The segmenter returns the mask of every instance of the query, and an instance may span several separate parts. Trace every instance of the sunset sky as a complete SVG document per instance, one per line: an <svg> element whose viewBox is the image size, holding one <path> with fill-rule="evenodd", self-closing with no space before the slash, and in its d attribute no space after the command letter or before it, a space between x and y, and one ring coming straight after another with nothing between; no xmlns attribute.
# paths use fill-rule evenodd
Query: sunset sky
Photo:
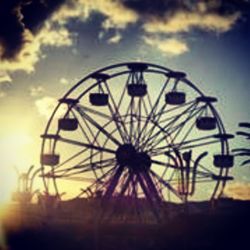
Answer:
<svg viewBox="0 0 250 250"><path fill-rule="evenodd" d="M38 167L40 154L41 141L40 136L43 132L48 119L57 100L80 79L90 72L111 64L130 61L143 61L162 65L174 70L185 71L189 80L199 87L205 94L218 97L219 101L216 105L228 132L233 134L237 131L239 122L250 122L250 85L249 81L250 59L250 4L248 0L153 0L0 0L0 7L0 169L0 185L4 191L0 196L7 196L15 184L16 178L13 165L23 171L33 164ZM235 194L239 192L249 198L250 167L241 167L238 160L232 172L236 180L231 186L230 192ZM247 145L242 138L237 138L232 141L232 148L242 145Z"/></svg>

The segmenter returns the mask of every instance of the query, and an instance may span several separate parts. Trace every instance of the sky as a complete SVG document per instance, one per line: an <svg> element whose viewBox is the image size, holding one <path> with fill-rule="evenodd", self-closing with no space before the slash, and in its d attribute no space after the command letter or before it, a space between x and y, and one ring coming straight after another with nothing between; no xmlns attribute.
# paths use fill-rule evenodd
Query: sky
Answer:
<svg viewBox="0 0 250 250"><path fill-rule="evenodd" d="M25 171L31 165L39 166L41 142L40 136L43 132L49 117L58 99L80 79L94 70L117 63L132 61L143 61L158 64L174 70L187 72L187 78L208 95L215 96L219 99L216 107L228 132L234 134L238 129L238 122L250 122L249 101L250 86L249 82L250 56L250 2L246 0L186 0L63 0L0 0L0 135L1 177L0 185L3 185L2 201L6 198L16 184L14 165L21 171ZM249 198L250 168L240 166L238 159L232 173L236 179L228 189L231 196ZM232 148L242 145L247 145L242 138L237 138L232 141Z"/></svg>

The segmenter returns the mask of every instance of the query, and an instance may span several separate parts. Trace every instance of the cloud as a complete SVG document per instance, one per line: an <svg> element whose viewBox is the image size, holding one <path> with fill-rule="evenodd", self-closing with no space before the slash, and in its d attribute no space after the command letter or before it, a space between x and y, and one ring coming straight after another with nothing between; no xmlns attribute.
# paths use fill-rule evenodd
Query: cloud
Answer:
<svg viewBox="0 0 250 250"><path fill-rule="evenodd" d="M63 27L55 28L48 21L41 30L34 36L27 28L24 32L24 36L26 37L26 42L23 46L21 51L16 55L15 60L8 60L6 59L1 61L1 68L6 71L12 71L21 70L25 71L29 73L34 71L36 63L39 61L42 56L42 48L48 46L58 47L65 46L72 46L72 39L71 35L67 29Z"/></svg>
<svg viewBox="0 0 250 250"><path fill-rule="evenodd" d="M55 98L47 96L45 96L35 101L35 106L37 107L39 114L48 118L50 117L53 111L58 103L58 102Z"/></svg>
<svg viewBox="0 0 250 250"><path fill-rule="evenodd" d="M188 32L195 28L198 29L208 31L212 31L220 33L225 32L231 29L240 16L239 12L226 16L222 16L216 13L191 12L183 11L177 11L173 16L169 17L165 17L161 19L153 18L145 23L144 26L145 31L149 33L173 33Z"/></svg>
<svg viewBox="0 0 250 250"><path fill-rule="evenodd" d="M84 21L88 19L90 15L90 11L89 8L82 3L84 1L81 1L77 0L75 1L71 0L73 1L68 1L63 5L60 8L57 12L55 12L51 18L52 22L56 22L62 25L66 25L69 20L77 18L79 20Z"/></svg>
<svg viewBox="0 0 250 250"><path fill-rule="evenodd" d="M55 0L37 1L33 0L27 1L22 0L16 1L11 4L6 0L0 2L0 57L1 69L10 72L18 70L22 70L28 73L34 71L36 65L40 59L46 57L43 53L43 47L55 47L72 46L74 34L72 34L67 26L68 22L73 19L77 19L82 21L86 21L92 13L100 12L104 17L102 28L106 30L111 28L122 29L126 28L128 24L136 22L138 17L134 11L127 8L123 5L121 1L105 0L67 0ZM111 39L111 43L118 39L118 35L116 38Z"/></svg>
<svg viewBox="0 0 250 250"><path fill-rule="evenodd" d="M144 36L143 39L146 44L151 46L152 47L156 48L164 53L169 56L176 56L180 55L189 51L189 49L186 43L183 41L176 38L166 38L164 39L157 37Z"/></svg>
<svg viewBox="0 0 250 250"><path fill-rule="evenodd" d="M225 195L232 198L236 199L245 200L250 200L250 183L234 182L236 183L228 184L227 185L224 191Z"/></svg>
<svg viewBox="0 0 250 250"><path fill-rule="evenodd" d="M6 71L1 71L0 69L0 83L7 83L5 82L9 83L13 81L12 80L10 76Z"/></svg>
<svg viewBox="0 0 250 250"><path fill-rule="evenodd" d="M69 80L63 77L60 79L60 83L63 85L68 85L69 84Z"/></svg>
<svg viewBox="0 0 250 250"><path fill-rule="evenodd" d="M7 94L4 87L5 87L6 83L11 83L12 81L12 80L8 73L5 71L0 70L0 99L6 96Z"/></svg>
<svg viewBox="0 0 250 250"><path fill-rule="evenodd" d="M116 34L108 39L108 43L111 44L115 44L119 43L122 38L121 34L119 33Z"/></svg>
<svg viewBox="0 0 250 250"><path fill-rule="evenodd" d="M52 14L55 11L66 1L60 0L32 1L19 0L13 1L3 0L0 4L0 39L1 51L0 57L3 59L7 59L14 60L19 53L23 48L27 42L26 37L26 31L28 30L34 35L40 30L44 23Z"/></svg>
<svg viewBox="0 0 250 250"><path fill-rule="evenodd" d="M94 13L99 13L104 16L104 20L101 26L105 29L115 28L118 29L124 29L130 24L136 23L139 17L137 13L133 10L126 7L121 0L67 0L60 8L52 17L51 20L58 23L62 24L66 24L69 20L76 19L83 21L85 21Z"/></svg>
<svg viewBox="0 0 250 250"><path fill-rule="evenodd" d="M7 95L6 92L5 92L1 90L0 91L0 98L2 98L6 96Z"/></svg>
<svg viewBox="0 0 250 250"><path fill-rule="evenodd" d="M20 7L20 3L15 4L11 3L8 4L7 1L1 1L0 4L0 57L3 58L13 58L17 52L21 49L24 39L23 34L24 28L21 22Z"/></svg>
<svg viewBox="0 0 250 250"><path fill-rule="evenodd" d="M86 8L88 13L98 12L104 15L105 19L102 25L104 29L108 29L112 28L123 29L127 27L130 24L136 23L139 17L137 13L133 10L126 7L123 3L123 1L113 0L79 0L79 4L80 3Z"/></svg>
<svg viewBox="0 0 250 250"><path fill-rule="evenodd" d="M44 116L47 120L52 114L52 113L58 104L58 100L50 96L45 96L41 98L36 100L35 103L36 109L37 107L38 113L42 116ZM67 107L62 105L61 105L59 109L57 111L55 117L57 118L61 117L65 114L66 110Z"/></svg>
<svg viewBox="0 0 250 250"><path fill-rule="evenodd" d="M122 0L123 4L128 8L134 11L139 15L140 19L147 20L154 18L160 20L169 19L169 20L175 17L177 13L197 13L204 16L211 14L215 14L219 16L226 17L238 12L247 13L250 6L249 1L243 0L201 0L197 1L191 0L154 0L154 2L151 0Z"/></svg>
<svg viewBox="0 0 250 250"><path fill-rule="evenodd" d="M106 41L108 43L118 43L121 39L121 32L132 24L142 28L141 31L143 36L153 35L167 34L169 38L175 39L175 35L183 32L188 33L195 29L219 33L227 32L231 29L244 13L249 12L249 2L242 0L222 0L218 1L214 0L189 1L183 0L144 0L39 0L17 0L13 1L3 0L0 3L0 65L1 69L10 73L17 70L22 70L28 72L34 71L36 65L41 59L45 57L43 48L48 47L58 47L72 46L74 41L74 34L71 32L69 22L74 19L78 21L86 22L96 13L102 16L103 20L99 28L99 32L104 30L115 29L120 33ZM155 47L160 48L167 48L162 45L162 41L158 39L160 43ZM144 39L147 44L152 43L152 37L151 40ZM182 50L185 50L184 40L182 42Z"/></svg>
<svg viewBox="0 0 250 250"><path fill-rule="evenodd" d="M39 96L44 93L45 90L44 89L42 86L31 86L30 89L30 94L32 97L36 97Z"/></svg>
<svg viewBox="0 0 250 250"><path fill-rule="evenodd" d="M13 1L13 4L8 4L9 1L5 0L0 3L0 60L1 70L10 72L18 70L22 70L28 72L32 72L37 62L43 57L42 50L44 47L51 46L55 47L70 46L72 45L72 35L67 28L55 21L52 21L52 17L54 12L59 10L59 8L65 1L60 0L34 1Z"/></svg>
<svg viewBox="0 0 250 250"><path fill-rule="evenodd" d="M57 47L67 46L71 46L73 41L72 42L72 38L73 34L69 32L69 30L64 27L53 27L53 24L50 24L48 21L45 26L39 33L36 37L38 41L41 44L48 46Z"/></svg>

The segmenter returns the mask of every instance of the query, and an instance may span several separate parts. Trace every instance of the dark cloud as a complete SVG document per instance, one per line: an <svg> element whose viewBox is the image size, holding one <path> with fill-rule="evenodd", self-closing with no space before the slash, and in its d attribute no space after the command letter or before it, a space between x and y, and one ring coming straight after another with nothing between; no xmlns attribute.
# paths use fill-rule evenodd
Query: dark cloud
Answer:
<svg viewBox="0 0 250 250"><path fill-rule="evenodd" d="M93 13L97 12L103 14L105 21L103 25L107 30L109 27L124 29L130 24L138 24L143 26L144 31L152 33L157 32L170 33L187 32L194 28L223 32L230 30L235 23L240 15L233 15L237 12L249 13L249 1L245 0L162 0L119 0L115 1L109 0L100 0L98 1L84 0L79 1L75 0L0 0L0 60L15 60L22 50L25 44L33 42L31 40L27 41L27 37L32 38L29 34L37 35L44 26L45 23L53 14L58 13L58 9L64 4L64 13L62 10L59 17L63 17L66 24L72 18L83 20L87 20L83 13ZM187 16L186 20L183 16Z"/></svg>
<svg viewBox="0 0 250 250"><path fill-rule="evenodd" d="M45 1L39 0L41 1L32 1L29 3L22 6L22 11L23 18L22 22L24 23L25 27L32 31L34 33L38 31L46 20L51 16L51 14L55 12L65 1L66 0L43 0Z"/></svg>
<svg viewBox="0 0 250 250"><path fill-rule="evenodd" d="M218 2L222 3L218 6L218 12L225 15L234 13L236 11L241 11L243 13L249 14L250 6L250 2L247 0L225 0L221 1Z"/></svg>
<svg viewBox="0 0 250 250"><path fill-rule="evenodd" d="M0 59L14 60L16 56L21 50L26 41L25 34L25 29L27 29L33 33L37 32L43 25L50 15L58 9L66 0L1 0L0 3Z"/></svg>
<svg viewBox="0 0 250 250"><path fill-rule="evenodd" d="M0 4L0 54L2 58L14 58L15 54L20 50L24 41L23 32L24 32L24 28L20 20L19 7L19 1L1 1Z"/></svg>

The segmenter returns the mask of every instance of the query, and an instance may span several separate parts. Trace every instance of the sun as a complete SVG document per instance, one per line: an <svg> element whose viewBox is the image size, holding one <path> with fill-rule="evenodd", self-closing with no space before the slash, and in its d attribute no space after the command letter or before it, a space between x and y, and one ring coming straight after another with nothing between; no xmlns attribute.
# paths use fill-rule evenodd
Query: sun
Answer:
<svg viewBox="0 0 250 250"><path fill-rule="evenodd" d="M18 131L7 134L0 139L1 165L1 172L0 181L3 188L1 192L0 199L0 204L8 203L11 199L12 192L14 192L17 187L17 181L18 177L15 168L19 169L20 172L25 171L30 164L31 166L32 157L33 153L29 152L32 148L33 141L31 136L25 131Z"/></svg>

